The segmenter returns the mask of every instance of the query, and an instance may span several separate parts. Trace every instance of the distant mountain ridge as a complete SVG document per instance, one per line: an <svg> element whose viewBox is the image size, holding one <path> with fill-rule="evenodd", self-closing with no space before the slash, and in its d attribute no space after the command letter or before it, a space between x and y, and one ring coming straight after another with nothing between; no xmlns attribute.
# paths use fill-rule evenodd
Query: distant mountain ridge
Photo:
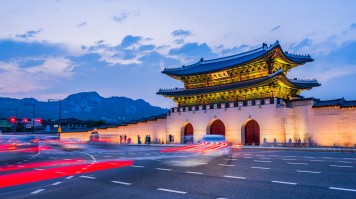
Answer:
<svg viewBox="0 0 356 199"><path fill-rule="evenodd" d="M134 100L126 97L117 97L115 96L107 98L101 96L96 92L80 92L82 93L73 94L62 100L61 101L61 118L75 118L83 120L104 120L108 122L115 123L126 121L134 120L154 115L158 115L166 112L169 110L150 105L149 103L141 99ZM35 118L50 119L59 119L60 102L47 102L39 101L33 98L14 99L12 98L0 97L0 109L1 117L6 118L12 116L16 116L16 111L18 119L25 117L32 118L34 109L35 107Z"/></svg>

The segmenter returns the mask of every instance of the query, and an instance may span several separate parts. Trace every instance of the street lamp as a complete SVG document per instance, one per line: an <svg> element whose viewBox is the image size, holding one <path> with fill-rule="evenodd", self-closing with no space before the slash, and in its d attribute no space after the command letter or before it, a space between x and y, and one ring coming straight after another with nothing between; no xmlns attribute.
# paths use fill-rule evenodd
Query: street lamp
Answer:
<svg viewBox="0 0 356 199"><path fill-rule="evenodd" d="M25 104L24 106L33 106L33 113L31 121L32 123L32 131L34 131L34 126L35 122L34 124L35 112L35 104L31 103L27 103L29 104Z"/></svg>
<svg viewBox="0 0 356 199"><path fill-rule="evenodd" d="M61 101L63 100L59 99L48 99L48 102L59 102L59 106L60 104L59 109L59 121L58 132L61 132Z"/></svg>

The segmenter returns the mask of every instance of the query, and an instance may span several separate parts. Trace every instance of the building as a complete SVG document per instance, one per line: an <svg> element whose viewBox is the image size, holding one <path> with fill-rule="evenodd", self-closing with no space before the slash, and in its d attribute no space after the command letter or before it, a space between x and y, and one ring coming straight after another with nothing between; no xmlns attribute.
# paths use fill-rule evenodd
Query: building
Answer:
<svg viewBox="0 0 356 199"><path fill-rule="evenodd" d="M49 131L57 131L59 126L61 126L61 130L65 131L69 131L75 129L81 129L81 130L90 128L89 127L91 122L89 121L85 121L74 118L63 118L65 119L58 120L54 120L44 121L44 126L46 126L46 130Z"/></svg>
<svg viewBox="0 0 356 199"><path fill-rule="evenodd" d="M115 127L98 130L98 134L127 134L135 142L138 135L142 137L149 134L154 139L166 139L173 136L175 142L184 143L187 136L195 142L201 139L205 134L218 134L225 135L227 140L235 144L255 145L271 143L293 143L297 142L318 144L324 146L354 146L356 140L356 101L347 101L343 99L324 101L314 98L304 98L299 94L304 90L308 90L321 85L315 80L289 79L286 75L290 70L301 65L314 61L310 55L298 55L284 52L278 41L272 45L264 44L259 48L232 56L209 60L201 60L191 65L174 68L165 68L162 73L183 82L184 88L160 89L157 94L171 98L178 106L171 109L167 116L152 120L145 120L122 124ZM90 131L88 135L82 136L89 139ZM68 137L64 133L63 138Z"/></svg>

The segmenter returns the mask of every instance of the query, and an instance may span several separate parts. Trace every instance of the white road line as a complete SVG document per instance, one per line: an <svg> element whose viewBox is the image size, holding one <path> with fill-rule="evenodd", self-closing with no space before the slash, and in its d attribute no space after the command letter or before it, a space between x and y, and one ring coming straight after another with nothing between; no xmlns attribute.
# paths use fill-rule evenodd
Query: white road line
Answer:
<svg viewBox="0 0 356 199"><path fill-rule="evenodd" d="M287 162L287 164L301 165L308 165L308 163L297 163L291 162Z"/></svg>
<svg viewBox="0 0 356 199"><path fill-rule="evenodd" d="M346 160L356 160L356 158L343 158Z"/></svg>
<svg viewBox="0 0 356 199"><path fill-rule="evenodd" d="M251 157L242 157L245 158L253 158Z"/></svg>
<svg viewBox="0 0 356 199"><path fill-rule="evenodd" d="M272 159L270 158L259 158L262 159Z"/></svg>
<svg viewBox="0 0 356 199"><path fill-rule="evenodd" d="M228 160L235 161L239 159L229 158L224 158L224 160Z"/></svg>
<svg viewBox="0 0 356 199"><path fill-rule="evenodd" d="M230 176L226 175L222 177L228 178L241 179L247 179L244 177L234 176Z"/></svg>
<svg viewBox="0 0 356 199"><path fill-rule="evenodd" d="M55 185L54 186L61 184L63 182L56 182L51 185Z"/></svg>
<svg viewBox="0 0 356 199"><path fill-rule="evenodd" d="M297 183L288 182L278 181L270 181L274 183L287 184L292 185L296 185Z"/></svg>
<svg viewBox="0 0 356 199"><path fill-rule="evenodd" d="M258 162L269 163L273 161L266 161L258 160L254 160L256 162Z"/></svg>
<svg viewBox="0 0 356 199"><path fill-rule="evenodd" d="M353 162L345 161L337 161L341 163L346 163L351 164Z"/></svg>
<svg viewBox="0 0 356 199"><path fill-rule="evenodd" d="M36 194L41 192L45 190L46 189L39 189L30 193L32 194Z"/></svg>
<svg viewBox="0 0 356 199"><path fill-rule="evenodd" d="M309 161L320 162L324 162L324 160L311 160Z"/></svg>
<svg viewBox="0 0 356 199"><path fill-rule="evenodd" d="M257 169L269 169L271 168L261 167L252 167L250 168Z"/></svg>
<svg viewBox="0 0 356 199"><path fill-rule="evenodd" d="M297 159L280 159L282 160L289 161L293 161Z"/></svg>
<svg viewBox="0 0 356 199"><path fill-rule="evenodd" d="M43 170L45 169L36 168L33 170Z"/></svg>
<svg viewBox="0 0 356 199"><path fill-rule="evenodd" d="M335 159L332 157L323 157L321 158L328 159Z"/></svg>
<svg viewBox="0 0 356 199"><path fill-rule="evenodd" d="M347 168L353 168L353 166L349 166L339 165L330 165L328 166L334 167Z"/></svg>
<svg viewBox="0 0 356 199"><path fill-rule="evenodd" d="M297 157L295 156L284 156L289 158L290 157Z"/></svg>
<svg viewBox="0 0 356 199"><path fill-rule="evenodd" d="M265 156L263 155L255 155L258 156Z"/></svg>
<svg viewBox="0 0 356 199"><path fill-rule="evenodd" d="M271 156L275 156L275 157L280 155L268 155Z"/></svg>
<svg viewBox="0 0 356 199"><path fill-rule="evenodd" d="M138 165L130 165L133 167L140 168L144 168L144 166Z"/></svg>
<svg viewBox="0 0 356 199"><path fill-rule="evenodd" d="M180 162L184 162L182 161L169 161L171 162L175 162L179 163Z"/></svg>
<svg viewBox="0 0 356 199"><path fill-rule="evenodd" d="M232 165L222 164L217 164L220 166L225 166L232 167L236 165Z"/></svg>
<svg viewBox="0 0 356 199"><path fill-rule="evenodd" d="M158 168L156 168L158 170L169 171L173 170L172 169Z"/></svg>
<svg viewBox="0 0 356 199"><path fill-rule="evenodd" d="M54 173L61 174L66 174L68 173L62 172L56 172Z"/></svg>
<svg viewBox="0 0 356 199"><path fill-rule="evenodd" d="M69 179L73 178L75 176L67 176L69 177L64 178L68 180Z"/></svg>
<svg viewBox="0 0 356 199"><path fill-rule="evenodd" d="M97 179L95 177L87 176L79 176L82 178L93 179Z"/></svg>
<svg viewBox="0 0 356 199"><path fill-rule="evenodd" d="M309 173L318 174L322 172L312 171L307 171L301 170L297 170L297 172L305 173Z"/></svg>
<svg viewBox="0 0 356 199"><path fill-rule="evenodd" d="M73 160L71 159L63 159L66 160Z"/></svg>
<svg viewBox="0 0 356 199"><path fill-rule="evenodd" d="M204 173L198 172L185 171L187 172L185 173L194 174L202 175Z"/></svg>
<svg viewBox="0 0 356 199"><path fill-rule="evenodd" d="M314 158L316 157L308 156L303 156L306 158Z"/></svg>
<svg viewBox="0 0 356 199"><path fill-rule="evenodd" d="M346 191L356 192L356 189L349 189L334 187L329 187L329 189L337 190Z"/></svg>
<svg viewBox="0 0 356 199"><path fill-rule="evenodd" d="M172 192L173 193L186 194L187 192L180 191L168 189L161 188L157 188L157 190L161 191Z"/></svg>
<svg viewBox="0 0 356 199"><path fill-rule="evenodd" d="M112 156L103 156L106 157L114 157Z"/></svg>
<svg viewBox="0 0 356 199"><path fill-rule="evenodd" d="M113 183L127 185L131 185L132 183L123 182L119 181L110 181Z"/></svg>

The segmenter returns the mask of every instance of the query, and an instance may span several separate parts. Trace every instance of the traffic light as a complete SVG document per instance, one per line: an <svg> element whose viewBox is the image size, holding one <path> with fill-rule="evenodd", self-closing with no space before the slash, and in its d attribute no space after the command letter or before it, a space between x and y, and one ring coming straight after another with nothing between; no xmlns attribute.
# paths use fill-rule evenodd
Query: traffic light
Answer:
<svg viewBox="0 0 356 199"><path fill-rule="evenodd" d="M10 117L9 119L11 123L15 123L16 122L16 118L14 117Z"/></svg>

